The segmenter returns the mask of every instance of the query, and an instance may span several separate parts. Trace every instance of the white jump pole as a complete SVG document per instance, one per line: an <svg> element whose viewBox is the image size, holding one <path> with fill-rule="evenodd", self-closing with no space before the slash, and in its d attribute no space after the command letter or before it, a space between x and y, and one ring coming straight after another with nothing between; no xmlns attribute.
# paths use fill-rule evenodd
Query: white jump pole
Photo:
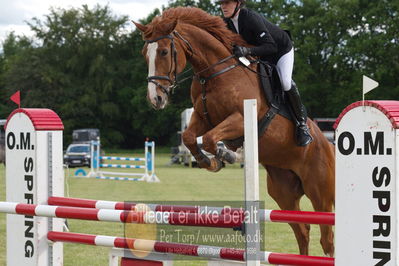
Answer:
<svg viewBox="0 0 399 266"><path fill-rule="evenodd" d="M24 109L16 109L8 118L6 126L6 201L11 202L18 202L32 204L47 204L48 197L54 195L64 195L64 185L62 135L63 125L58 115L48 109ZM26 266L33 265L47 266L52 265L63 265L62 243L55 243L49 249L47 235L48 230L62 231L63 219L51 219L44 217L13 215L7 214L7 265L11 266L22 265Z"/></svg>
<svg viewBox="0 0 399 266"><path fill-rule="evenodd" d="M260 220L259 213L260 215L259 200L259 173L258 150L257 108L257 104L256 100L252 99L250 100L244 100L244 145L245 167L245 205L247 218L245 224L246 250L246 265L255 266L260 265L260 259L259 255L260 247Z"/></svg>
<svg viewBox="0 0 399 266"><path fill-rule="evenodd" d="M347 107L341 114L336 122L336 236L335 240L336 254L336 265L399 265L398 250L398 198L399 184L398 179L399 131L399 101L365 101L363 107L363 102L359 101Z"/></svg>
<svg viewBox="0 0 399 266"><path fill-rule="evenodd" d="M148 182L160 182L159 178L156 176L155 171L155 142L153 141L146 141L145 144L145 180ZM151 148L150 150L149 152L149 148Z"/></svg>
<svg viewBox="0 0 399 266"><path fill-rule="evenodd" d="M100 151L101 144L99 139L91 142L91 168L89 172L86 177L90 178L105 179L114 180L137 181L160 182L159 178L155 175L155 141L145 141L144 146L144 158L123 157L101 156ZM144 165L116 164L102 164L101 161L102 159L107 160L130 161L137 161L144 162ZM115 172L105 171L100 168L115 168L138 169L144 169L144 173L120 172ZM123 176L138 176L137 178L127 177L120 177ZM116 176L103 176L105 175L118 175Z"/></svg>

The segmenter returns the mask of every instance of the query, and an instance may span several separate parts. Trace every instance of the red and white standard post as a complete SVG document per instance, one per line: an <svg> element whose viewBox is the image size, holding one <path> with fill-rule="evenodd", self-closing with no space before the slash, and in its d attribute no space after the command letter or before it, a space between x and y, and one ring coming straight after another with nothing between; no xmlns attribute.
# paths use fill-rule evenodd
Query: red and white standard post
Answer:
<svg viewBox="0 0 399 266"><path fill-rule="evenodd" d="M349 105L341 114L336 122L336 237L335 241L336 251L336 265L398 265L398 196L398 189L399 115L399 101L361 101Z"/></svg>
<svg viewBox="0 0 399 266"><path fill-rule="evenodd" d="M49 196L56 195L64 195L64 184L62 146L62 135L63 125L61 120L56 113L48 109L23 109L14 110L8 118L6 125L6 201L11 202L17 202L29 204L46 204ZM7 266L22 265L26 266L33 265L63 265L62 242L54 243L50 249L48 245L47 234L48 230L62 231L63 219L50 219L46 217L37 217L26 215L15 215L7 214Z"/></svg>

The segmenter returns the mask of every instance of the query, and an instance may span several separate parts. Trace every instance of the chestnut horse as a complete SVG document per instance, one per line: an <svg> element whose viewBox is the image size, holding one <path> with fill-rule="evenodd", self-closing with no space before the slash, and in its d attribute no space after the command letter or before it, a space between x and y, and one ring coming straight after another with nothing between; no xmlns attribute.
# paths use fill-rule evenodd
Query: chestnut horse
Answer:
<svg viewBox="0 0 399 266"><path fill-rule="evenodd" d="M155 109L162 109L167 105L172 88L177 82L177 74L182 72L188 61L192 66L194 73L191 89L191 97L194 110L188 127L183 134L183 141L197 161L200 167L213 171L220 170L221 160L234 162L234 153L217 147L216 142L232 140L242 137L244 132L243 113L243 99L256 99L258 104L258 119L262 118L269 109L257 75L254 71L257 67L251 65L252 71L241 64L232 55L232 44L244 44L239 36L229 31L221 18L210 15L200 9L179 7L165 10L161 16L155 18L147 25L135 23L136 27L142 32L145 43L143 53L148 65L148 100ZM309 120L308 125L315 141L304 147L297 147L294 136L295 126L291 121L280 115L276 115L264 133L259 136L259 161L267 169L267 185L269 193L282 210L300 210L300 199L305 194L311 201L315 211L333 212L335 192L335 158L333 145L329 143L316 125ZM309 234L310 226L306 224L290 224L297 240L300 254L309 254ZM322 247L326 255L333 256L334 250L332 226L320 225ZM203 149L216 156L210 159L198 148L196 140L197 136L203 136ZM233 142L226 142L228 148L234 150L238 148Z"/></svg>

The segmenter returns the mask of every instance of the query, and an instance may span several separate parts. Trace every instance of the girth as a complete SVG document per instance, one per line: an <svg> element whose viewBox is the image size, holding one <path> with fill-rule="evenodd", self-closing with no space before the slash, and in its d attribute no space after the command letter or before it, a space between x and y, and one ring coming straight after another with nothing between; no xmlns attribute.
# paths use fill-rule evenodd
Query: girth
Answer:
<svg viewBox="0 0 399 266"><path fill-rule="evenodd" d="M272 71L269 66L265 65L261 62L258 62L259 66L259 71L257 72L261 82L260 83L269 106L269 108L265 115L258 121L258 138L260 138L265 132L276 115L283 111L285 117L286 111L281 109L282 95L273 95L272 89L273 85L271 81L272 76ZM240 147L243 145L244 135L238 138L233 140L222 140L227 145L233 147Z"/></svg>

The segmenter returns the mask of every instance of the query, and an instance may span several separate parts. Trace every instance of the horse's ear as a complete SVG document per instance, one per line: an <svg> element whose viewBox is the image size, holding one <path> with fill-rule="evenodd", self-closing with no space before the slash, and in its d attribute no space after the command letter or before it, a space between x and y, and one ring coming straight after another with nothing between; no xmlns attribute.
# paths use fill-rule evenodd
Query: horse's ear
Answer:
<svg viewBox="0 0 399 266"><path fill-rule="evenodd" d="M174 19L174 20L170 22L165 24L164 26L165 32L169 34L170 33L174 30L176 26L178 21L176 20L178 19Z"/></svg>
<svg viewBox="0 0 399 266"><path fill-rule="evenodd" d="M137 29L138 29L142 32L145 32L147 28L147 26L145 25L143 25L134 21L132 21L135 25Z"/></svg>

